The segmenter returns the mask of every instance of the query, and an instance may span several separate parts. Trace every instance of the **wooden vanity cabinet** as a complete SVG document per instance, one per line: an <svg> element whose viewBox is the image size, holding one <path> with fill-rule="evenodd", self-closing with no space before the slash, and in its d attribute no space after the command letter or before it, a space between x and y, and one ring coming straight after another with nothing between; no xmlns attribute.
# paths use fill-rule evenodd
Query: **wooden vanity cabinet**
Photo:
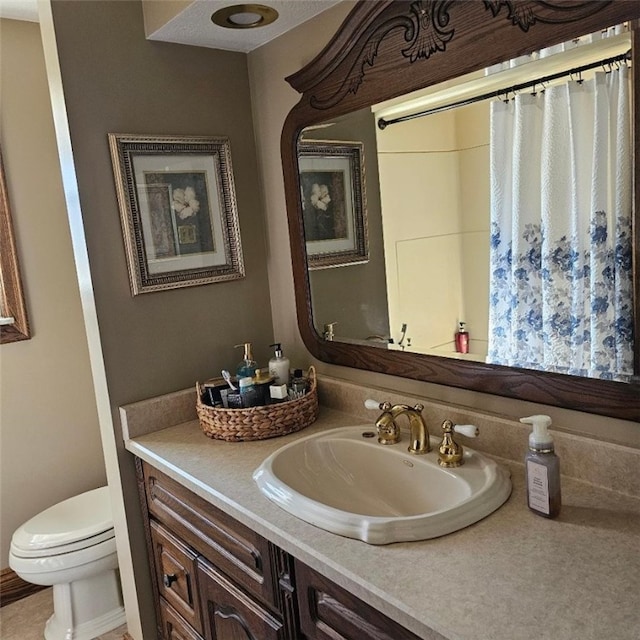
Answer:
<svg viewBox="0 0 640 640"><path fill-rule="evenodd" d="M180 484L147 464L143 464L143 478L146 507L152 520L159 522L174 535L199 555L204 557L257 599L272 606L277 606L279 586L276 573L279 569L275 556L277 548L250 529L232 518Z"/></svg>
<svg viewBox="0 0 640 640"><path fill-rule="evenodd" d="M152 579L159 625L158 634L162 640L283 640L299 640L298 620L292 578L293 559L279 548L156 469L138 459L136 463L152 569Z"/></svg>
<svg viewBox="0 0 640 640"><path fill-rule="evenodd" d="M158 623L158 639L165 640L419 640L419 638L245 526L148 464L136 459L141 502L145 521Z"/></svg>
<svg viewBox="0 0 640 640"><path fill-rule="evenodd" d="M295 570L301 629L303 636L307 640L359 640L363 639L382 640L420 640L418 637L317 572L300 562L296 561Z"/></svg>

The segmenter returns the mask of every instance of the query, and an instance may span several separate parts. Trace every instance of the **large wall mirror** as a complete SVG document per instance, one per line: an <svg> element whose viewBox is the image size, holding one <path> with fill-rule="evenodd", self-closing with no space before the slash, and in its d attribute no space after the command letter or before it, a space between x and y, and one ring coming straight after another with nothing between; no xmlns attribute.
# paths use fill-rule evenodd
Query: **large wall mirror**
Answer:
<svg viewBox="0 0 640 640"><path fill-rule="evenodd" d="M639 230L634 214L640 188L637 180L639 71L637 37L640 5L626 0L606 2L484 0L475 2L426 0L359 2L324 51L309 65L288 80L303 96L286 121L282 141L299 325L305 344L315 356L324 361L636 421L640 421Z"/></svg>

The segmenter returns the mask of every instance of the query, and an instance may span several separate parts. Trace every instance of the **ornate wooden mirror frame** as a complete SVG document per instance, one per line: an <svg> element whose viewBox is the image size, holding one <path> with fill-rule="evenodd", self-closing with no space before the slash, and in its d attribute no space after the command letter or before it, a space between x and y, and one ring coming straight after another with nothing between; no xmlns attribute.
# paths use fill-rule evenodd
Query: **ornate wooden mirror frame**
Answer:
<svg viewBox="0 0 640 640"><path fill-rule="evenodd" d="M637 41L640 4L637 0L463 0L359 1L328 45L310 64L286 80L303 96L287 117L282 135L281 143L299 328L308 350L321 361L435 383L640 422L640 302L639 217L634 215L633 248L635 358L633 383L625 383L569 376L323 340L314 330L301 208L296 141L305 127L555 44L632 19L634 42L633 50L635 178L640 146L640 48ZM640 180L634 179L634 212L640 199Z"/></svg>

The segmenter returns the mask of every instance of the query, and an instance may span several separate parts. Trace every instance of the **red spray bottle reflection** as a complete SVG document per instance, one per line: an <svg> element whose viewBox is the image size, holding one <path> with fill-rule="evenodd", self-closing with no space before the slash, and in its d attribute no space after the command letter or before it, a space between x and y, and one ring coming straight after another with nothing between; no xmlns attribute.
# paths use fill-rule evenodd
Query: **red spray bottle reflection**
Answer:
<svg viewBox="0 0 640 640"><path fill-rule="evenodd" d="M459 322L459 328L455 335L455 342L456 352L461 353L469 353L469 334L465 327L466 322Z"/></svg>

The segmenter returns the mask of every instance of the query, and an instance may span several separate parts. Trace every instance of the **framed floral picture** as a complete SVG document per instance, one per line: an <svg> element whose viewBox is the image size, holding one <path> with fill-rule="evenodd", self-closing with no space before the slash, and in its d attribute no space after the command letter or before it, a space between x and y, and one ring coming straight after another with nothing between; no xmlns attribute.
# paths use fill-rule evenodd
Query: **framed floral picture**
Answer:
<svg viewBox="0 0 640 640"><path fill-rule="evenodd" d="M0 151L0 345L30 339L31 335L23 287L20 272L18 250L14 233L13 221L1 150Z"/></svg>
<svg viewBox="0 0 640 640"><path fill-rule="evenodd" d="M163 290L239 279L245 276L229 141L226 137L191 137L108 134L131 287L133 295Z"/></svg>
<svg viewBox="0 0 640 640"><path fill-rule="evenodd" d="M364 263L369 260L363 155L363 144L358 142L307 140L298 144L298 158L308 269L318 269Z"/></svg>

